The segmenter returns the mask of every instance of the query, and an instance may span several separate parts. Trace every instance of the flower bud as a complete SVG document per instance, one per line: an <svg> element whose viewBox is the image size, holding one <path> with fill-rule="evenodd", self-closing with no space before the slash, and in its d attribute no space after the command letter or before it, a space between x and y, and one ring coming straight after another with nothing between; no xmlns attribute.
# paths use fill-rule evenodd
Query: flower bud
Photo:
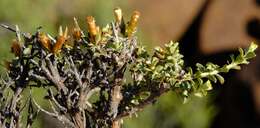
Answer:
<svg viewBox="0 0 260 128"><path fill-rule="evenodd" d="M82 35L80 30L79 30L75 28L73 30L73 38L78 41L79 40L81 39L81 35Z"/></svg>
<svg viewBox="0 0 260 128"><path fill-rule="evenodd" d="M59 36L58 34L57 40L53 47L52 52L54 53L58 53L62 47L63 45L69 37L68 36L68 29L66 26L64 33L63 32L62 28L60 25L59 32Z"/></svg>
<svg viewBox="0 0 260 128"><path fill-rule="evenodd" d="M73 38L77 41L79 41L80 40L82 35L81 30L79 26L76 18L74 18L75 29L74 27L73 32Z"/></svg>
<svg viewBox="0 0 260 128"><path fill-rule="evenodd" d="M120 24L122 20L122 12L121 8L118 7L114 9L114 13L116 21L116 22Z"/></svg>
<svg viewBox="0 0 260 128"><path fill-rule="evenodd" d="M95 36L96 36L98 32L97 33L97 29L94 17L90 16L89 15L86 19L89 33L90 35L91 40L94 41L95 40Z"/></svg>
<svg viewBox="0 0 260 128"><path fill-rule="evenodd" d="M132 36L132 35L136 30L138 20L140 17L140 12L136 11L134 11L130 21L128 25L127 30L128 37Z"/></svg>
<svg viewBox="0 0 260 128"><path fill-rule="evenodd" d="M21 46L20 46L19 42L15 39L14 38L11 48L11 52L14 53L15 56L20 56L22 52Z"/></svg>
<svg viewBox="0 0 260 128"><path fill-rule="evenodd" d="M40 33L39 32L38 39L38 40L42 47L43 47L49 51L51 51L51 49L52 47L50 38L45 35L46 34Z"/></svg>

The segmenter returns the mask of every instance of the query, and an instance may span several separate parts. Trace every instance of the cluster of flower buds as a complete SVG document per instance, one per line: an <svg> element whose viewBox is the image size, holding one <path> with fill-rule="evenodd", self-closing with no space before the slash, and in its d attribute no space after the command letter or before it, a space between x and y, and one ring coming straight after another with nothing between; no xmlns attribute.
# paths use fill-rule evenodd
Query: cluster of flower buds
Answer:
<svg viewBox="0 0 260 128"><path fill-rule="evenodd" d="M97 40L97 36L103 36L102 33L104 33L99 27L96 23L95 19L91 16L87 16L86 18L87 28L88 34L87 32L87 37L85 37L85 36L78 23L76 18L74 18L74 22L75 26L72 30L72 36L76 43L80 41L84 38L91 43L102 44L102 43L97 42L101 40ZM59 34L56 38L56 40L54 43L51 39L47 34L39 32L38 37L38 41L44 49L55 54L59 53L59 52L66 41L69 38L68 33L68 28L66 27L64 33L61 26L59 29ZM119 8L115 8L114 11L115 19L115 23L120 29L122 34L126 37L132 37L135 32L136 32L138 20L140 16L140 12L136 11L134 11L129 22L126 24L124 23L122 10ZM15 55L17 55L19 51L16 50ZM20 48L15 48L18 49Z"/></svg>
<svg viewBox="0 0 260 128"><path fill-rule="evenodd" d="M63 31L62 27L59 27L58 35L54 38L48 34L43 32L38 31L34 37L35 37L36 41L43 50L50 52L48 53L59 54L61 51L63 46L68 46L65 44L72 44L78 42L85 42L98 45L101 44L107 44L109 41L107 37L115 32L113 29L116 29L117 33L117 35L119 34L124 38L131 38L136 31L139 18L140 18L140 12L136 11L134 11L130 19L126 24L123 17L123 13L121 9L117 7L117 8L114 9L114 13L115 21L113 22L114 26L112 30L113 25L111 26L100 29L98 25L96 23L95 18L91 16L87 16L86 18L87 30L87 34L84 34L83 30L80 27L76 18L74 18L74 27L71 29L72 31L71 35L73 38L72 42L66 41L70 38L67 26ZM14 39L11 48L11 52L17 57L18 57L25 52L24 51L27 47L16 39L15 41ZM10 30L12 28L5 26L3 26ZM26 40L28 41L32 41L31 38L30 40ZM11 31L15 31L17 30L13 30Z"/></svg>
<svg viewBox="0 0 260 128"><path fill-rule="evenodd" d="M136 11L134 11L132 16L131 17L130 21L127 24L127 25L124 23L123 14L121 9L117 7L117 8L114 9L115 20L115 24L120 28L122 34L126 36L127 37L132 37L135 32L136 32L137 26L138 21L140 17L140 12ZM96 42L96 37L99 33L100 35L100 30L99 26L96 25L94 17L90 16L89 16L86 18L88 29L89 34L88 32L90 42ZM76 28L74 32L75 37L76 35L80 35L79 29Z"/></svg>
<svg viewBox="0 0 260 128"><path fill-rule="evenodd" d="M39 33L38 36L38 41L41 45L42 47L46 49L50 52L55 53L53 54L59 53L59 52L66 41L69 38L68 33L68 29L66 26L64 33L63 31L61 26L60 25L59 31L59 35L57 36L56 43L54 44L52 44L51 40L47 35L43 33Z"/></svg>
<svg viewBox="0 0 260 128"><path fill-rule="evenodd" d="M138 21L140 17L140 12L136 11L134 11L132 15L130 20L126 26L124 22L122 10L120 8L116 8L115 7L114 12L116 23L122 28L120 29L124 31L121 31L125 36L130 37L136 32L137 26Z"/></svg>

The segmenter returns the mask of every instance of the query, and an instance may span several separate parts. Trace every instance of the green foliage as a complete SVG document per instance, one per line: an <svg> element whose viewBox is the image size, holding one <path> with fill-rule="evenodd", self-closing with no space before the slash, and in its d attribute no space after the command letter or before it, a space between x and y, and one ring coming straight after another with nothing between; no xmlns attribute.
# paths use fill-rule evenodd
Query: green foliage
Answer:
<svg viewBox="0 0 260 128"><path fill-rule="evenodd" d="M149 56L147 52L142 47L138 48L136 62L131 69L131 72L133 76L134 80L138 86L146 86L147 82L152 83L157 83L155 87L147 88L147 91L157 88L163 83L169 83L172 90L177 92L186 100L190 95L194 95L200 97L206 96L208 91L213 90L212 83L216 83L219 82L220 84L224 84L224 79L220 73L226 73L233 69L239 70L241 64L249 64L248 60L256 56L254 52L257 48L257 44L253 43L252 42L248 49L244 50L240 48L239 51L239 55L235 56L236 55L231 55L231 60L227 65L221 66L214 64L210 62L205 65L205 66L199 63L196 64L196 68L195 72L191 67L184 67L184 62L182 58L183 57L179 52L178 43L171 42L165 45L165 48L156 47L152 56Z"/></svg>

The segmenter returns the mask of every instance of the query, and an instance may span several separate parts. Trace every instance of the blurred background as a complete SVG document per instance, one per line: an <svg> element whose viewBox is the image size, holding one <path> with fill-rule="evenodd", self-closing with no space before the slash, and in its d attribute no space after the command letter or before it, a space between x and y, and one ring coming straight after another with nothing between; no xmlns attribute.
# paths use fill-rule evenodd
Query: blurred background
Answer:
<svg viewBox="0 0 260 128"><path fill-rule="evenodd" d="M91 15L95 17L98 24L103 26L113 20L113 8L118 7L122 8L126 19L129 19L132 11L137 10L142 13L138 31L139 41L149 49L156 45L162 45L170 40L179 41L182 52L187 66L193 66L197 62L204 63L210 61L219 64L224 64L229 57L230 53L236 52L238 47L244 47L248 46L250 42L254 41L259 44L260 34L260 0L141 0L79 0L75 1L69 0L0 0L0 23L12 25L19 25L21 31L28 32L35 32L37 27L42 26L43 30L52 34L56 34L59 26L64 25L71 26L73 22L73 17L77 17L83 29L87 27L84 21L86 16ZM209 96L205 98L194 98L186 104L182 104L182 99L173 93L169 93L160 98L158 102L143 111L138 113L135 118L128 118L124 120L124 128L234 128L260 128L260 122L260 54L258 49L257 57L248 65L243 67L241 71L235 71L225 75L226 81L224 85L214 85L215 91L209 93ZM6 60L10 60L13 56L10 52L11 41L16 35L4 29L0 28L0 62ZM59 127L56 122L48 117L41 115L43 118L39 119L33 126L39 128L43 127L54 128ZM37 90L33 93L36 93L39 99L43 96L41 90ZM0 70L2 73L6 70L1 66Z"/></svg>

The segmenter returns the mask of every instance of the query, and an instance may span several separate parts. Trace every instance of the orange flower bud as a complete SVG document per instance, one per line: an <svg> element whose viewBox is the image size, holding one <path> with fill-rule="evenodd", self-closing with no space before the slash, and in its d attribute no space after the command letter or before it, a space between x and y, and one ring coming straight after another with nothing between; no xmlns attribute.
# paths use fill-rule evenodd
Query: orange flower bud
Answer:
<svg viewBox="0 0 260 128"><path fill-rule="evenodd" d="M59 36L58 35L57 40L53 47L52 52L54 53L58 53L59 51L62 47L66 40L63 36Z"/></svg>
<svg viewBox="0 0 260 128"><path fill-rule="evenodd" d="M69 38L68 33L68 26L67 28L66 26L65 31L62 36L64 36L64 38L68 39Z"/></svg>
<svg viewBox="0 0 260 128"><path fill-rule="evenodd" d="M11 52L14 53L15 56L20 56L22 52L21 46L20 46L19 42L15 39L14 38L11 48Z"/></svg>
<svg viewBox="0 0 260 128"><path fill-rule="evenodd" d="M88 16L86 19L88 27L88 32L89 30L90 37L92 40L92 41L96 40L94 39L98 32L97 33L96 23L95 25L95 20L92 16Z"/></svg>
<svg viewBox="0 0 260 128"><path fill-rule="evenodd" d="M74 27L73 31L73 35L72 33L74 39L78 41L79 40L80 40L82 35L81 30L78 23L76 18L74 18L75 29Z"/></svg>
<svg viewBox="0 0 260 128"><path fill-rule="evenodd" d="M131 35L135 32L138 20L140 17L140 12L136 11L134 11L130 21L128 25L127 31L128 37L133 36Z"/></svg>
<svg viewBox="0 0 260 128"><path fill-rule="evenodd" d="M76 28L74 28L73 31L73 38L78 41L79 40L80 40L82 35L80 30Z"/></svg>
<svg viewBox="0 0 260 128"><path fill-rule="evenodd" d="M38 35L39 44L40 42L41 46L45 48L49 51L51 51L52 46L51 43L51 39L50 41L49 36L48 38L45 34L41 33Z"/></svg>
<svg viewBox="0 0 260 128"><path fill-rule="evenodd" d="M52 52L54 53L58 53L62 47L63 45L69 37L68 36L68 29L66 26L64 33L63 32L62 28L60 25L59 32L59 37L58 35L57 40L53 47Z"/></svg>
<svg viewBox="0 0 260 128"><path fill-rule="evenodd" d="M122 10L118 7L114 9L114 13L116 21L116 22L120 24L122 19Z"/></svg>

